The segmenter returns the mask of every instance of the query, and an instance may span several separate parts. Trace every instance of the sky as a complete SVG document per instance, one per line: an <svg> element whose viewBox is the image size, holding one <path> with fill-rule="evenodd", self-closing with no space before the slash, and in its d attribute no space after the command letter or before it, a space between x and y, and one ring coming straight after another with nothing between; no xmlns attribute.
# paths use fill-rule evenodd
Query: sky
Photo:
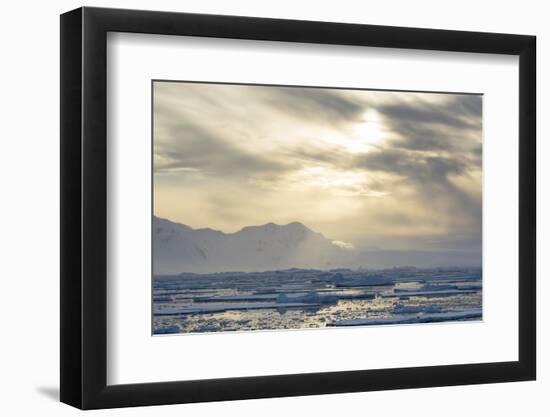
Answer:
<svg viewBox="0 0 550 417"><path fill-rule="evenodd" d="M318 88L215 84L154 81L153 104L154 214L196 228L206 227L227 232L235 232L246 226L270 223L285 224L297 221L333 240L359 249L472 250L481 249L482 195L482 95L423 93Z"/></svg>

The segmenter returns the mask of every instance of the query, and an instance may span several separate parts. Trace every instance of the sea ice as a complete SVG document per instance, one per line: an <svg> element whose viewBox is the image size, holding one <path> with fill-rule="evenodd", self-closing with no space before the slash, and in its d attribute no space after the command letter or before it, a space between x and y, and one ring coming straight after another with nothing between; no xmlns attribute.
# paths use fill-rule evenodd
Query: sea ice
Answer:
<svg viewBox="0 0 550 417"><path fill-rule="evenodd" d="M407 306L400 304L396 304L392 311L395 314L406 314L429 313L439 313L444 311L441 307L433 305L423 306Z"/></svg>
<svg viewBox="0 0 550 417"><path fill-rule="evenodd" d="M451 311L439 313L427 314L420 314L410 317L403 317L371 318L373 319L365 318L348 319L336 321L328 324L330 326L356 326L379 325L402 324L430 323L435 322L452 321L482 318L482 309L477 308L459 311Z"/></svg>
<svg viewBox="0 0 550 417"><path fill-rule="evenodd" d="M450 296L464 294L469 294L477 292L477 290L462 290L452 289L454 290L432 291L420 291L400 292L394 293L396 292L384 292L379 295L384 298L395 297L403 297L404 295L408 297L420 296Z"/></svg>
<svg viewBox="0 0 550 417"><path fill-rule="evenodd" d="M154 310L154 316L174 316L188 314L202 314L213 313L236 310L246 310L269 309L290 308L309 307L319 304L298 302L290 302L286 303L231 303L215 305L195 305L180 307L158 308Z"/></svg>
<svg viewBox="0 0 550 417"><path fill-rule="evenodd" d="M154 331L155 334L170 334L179 333L180 329L178 326L174 325L169 325L171 326L165 326L156 328Z"/></svg>

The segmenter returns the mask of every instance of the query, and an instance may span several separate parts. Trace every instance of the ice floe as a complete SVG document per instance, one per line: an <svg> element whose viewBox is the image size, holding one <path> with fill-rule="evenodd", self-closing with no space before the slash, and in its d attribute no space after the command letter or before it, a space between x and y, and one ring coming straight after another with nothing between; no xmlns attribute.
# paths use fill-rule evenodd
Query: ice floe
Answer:
<svg viewBox="0 0 550 417"><path fill-rule="evenodd" d="M169 276L155 276L153 282L153 326L155 334L221 331L323 327L330 325L360 325L367 319L366 325L383 324L419 323L437 321L469 320L459 315L467 309L481 307L482 295L481 269L425 270L410 268L397 268L376 271L341 269L322 270L294 269L257 272L229 272L205 274L185 273ZM352 320L361 320L357 324Z"/></svg>
<svg viewBox="0 0 550 417"><path fill-rule="evenodd" d="M215 305L195 305L180 307L155 308L154 315L159 316L184 315L187 314L203 314L228 311L266 309L292 308L309 307L317 305L313 303L293 302L283 303L279 303L231 303Z"/></svg>
<svg viewBox="0 0 550 417"><path fill-rule="evenodd" d="M454 321L476 319L482 319L482 308L475 308L461 311L451 311L439 313L427 314L420 314L413 316L404 316L381 318L361 318L341 320L327 324L330 326L358 326L379 325L402 324L431 323L435 322Z"/></svg>
<svg viewBox="0 0 550 417"><path fill-rule="evenodd" d="M396 297L400 298L404 296L409 297L419 297L450 296L463 294L474 293L478 290L465 290L451 289L449 290L442 290L424 291L420 290L418 291L396 292L384 292L379 295L384 298Z"/></svg>
<svg viewBox="0 0 550 417"><path fill-rule="evenodd" d="M423 306L407 306L400 304L396 304L391 312L394 314L406 314L429 313L439 313L445 311L441 307L433 305Z"/></svg>

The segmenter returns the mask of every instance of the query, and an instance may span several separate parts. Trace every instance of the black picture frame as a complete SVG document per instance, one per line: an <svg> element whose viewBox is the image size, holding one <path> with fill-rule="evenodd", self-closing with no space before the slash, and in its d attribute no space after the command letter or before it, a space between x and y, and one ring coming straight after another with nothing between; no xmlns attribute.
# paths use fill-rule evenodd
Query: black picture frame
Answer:
<svg viewBox="0 0 550 417"><path fill-rule="evenodd" d="M536 162L536 40L533 36L441 30L227 16L95 8L83 7L61 15L61 349L61 401L82 409L89 409L275 397L533 380L536 376ZM248 377L107 386L107 180L106 41L108 32L120 32L276 41L500 54L519 55L519 361L488 363Z"/></svg>

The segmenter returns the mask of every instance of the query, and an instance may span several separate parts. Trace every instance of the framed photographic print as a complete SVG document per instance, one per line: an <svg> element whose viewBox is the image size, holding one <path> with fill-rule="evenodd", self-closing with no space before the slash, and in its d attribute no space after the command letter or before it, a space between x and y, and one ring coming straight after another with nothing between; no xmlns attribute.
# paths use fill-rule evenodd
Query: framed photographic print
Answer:
<svg viewBox="0 0 550 417"><path fill-rule="evenodd" d="M79 8L61 17L61 401L85 409L531 380L536 378L535 256L536 243L535 138L535 37L527 36L243 17L93 8Z"/></svg>

